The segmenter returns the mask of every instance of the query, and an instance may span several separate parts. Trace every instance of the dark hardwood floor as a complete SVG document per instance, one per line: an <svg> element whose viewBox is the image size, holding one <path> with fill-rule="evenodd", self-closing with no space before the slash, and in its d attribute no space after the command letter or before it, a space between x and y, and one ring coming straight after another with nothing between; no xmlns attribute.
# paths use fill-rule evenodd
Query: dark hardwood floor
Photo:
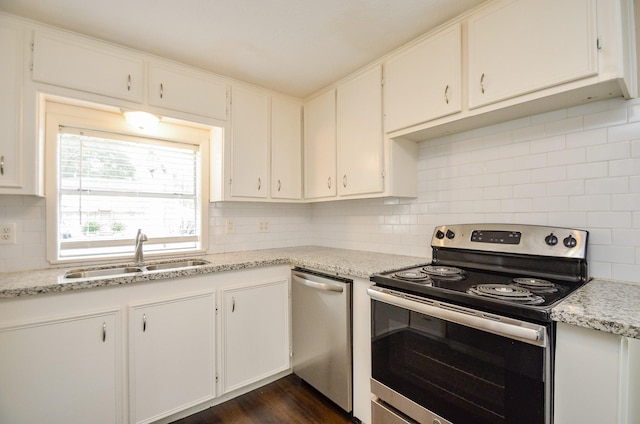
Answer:
<svg viewBox="0 0 640 424"><path fill-rule="evenodd" d="M215 424L222 423L245 424L281 424L285 423L298 424L337 424L354 422L351 417L314 389L295 375L290 375L279 380L231 400L175 422L172 424Z"/></svg>

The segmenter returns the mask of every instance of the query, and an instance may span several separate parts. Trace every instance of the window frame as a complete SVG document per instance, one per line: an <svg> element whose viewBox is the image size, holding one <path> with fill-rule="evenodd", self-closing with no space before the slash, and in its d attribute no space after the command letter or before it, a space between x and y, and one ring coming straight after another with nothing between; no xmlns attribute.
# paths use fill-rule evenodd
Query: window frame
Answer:
<svg viewBox="0 0 640 424"><path fill-rule="evenodd" d="M80 262L89 262L93 263L118 260L133 261L133 253L123 253L61 257L58 203L59 199L58 174L59 168L58 147L58 134L60 126L83 128L93 131L111 133L116 135L120 134L134 138L157 139L160 143L167 142L197 146L200 158L200 185L198 194L199 202L199 218L200 236L195 249L157 250L145 254L146 259L170 256L196 255L206 253L208 246L209 166L209 147L212 134L212 127L205 125L175 120L163 119L155 129L142 130L131 126L127 123L119 109L89 104L78 104L60 103L58 99L53 100L49 99L44 102L45 187L46 211L47 260L52 264ZM136 234L132 234L130 241L132 248Z"/></svg>

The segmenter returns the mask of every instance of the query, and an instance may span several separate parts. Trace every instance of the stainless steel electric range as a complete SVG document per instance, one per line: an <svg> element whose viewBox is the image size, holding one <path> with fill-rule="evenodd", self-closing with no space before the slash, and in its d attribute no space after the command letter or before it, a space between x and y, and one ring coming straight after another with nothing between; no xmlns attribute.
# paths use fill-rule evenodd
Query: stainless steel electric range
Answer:
<svg viewBox="0 0 640 424"><path fill-rule="evenodd" d="M552 391L555 326L550 317L551 308L587 281L587 231L567 228L509 224L460 224L436 227L432 239L432 262L428 265L374 275L371 279L376 283L369 290L372 306L372 391L375 396L372 405L373 423L526 423L547 424L553 421Z"/></svg>

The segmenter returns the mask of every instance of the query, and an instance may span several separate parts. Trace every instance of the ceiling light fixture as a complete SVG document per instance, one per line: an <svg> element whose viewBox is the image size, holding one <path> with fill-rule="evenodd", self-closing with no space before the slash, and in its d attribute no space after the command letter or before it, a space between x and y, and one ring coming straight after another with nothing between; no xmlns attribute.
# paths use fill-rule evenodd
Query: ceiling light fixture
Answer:
<svg viewBox="0 0 640 424"><path fill-rule="evenodd" d="M125 118L129 124L135 127L143 130L148 129L152 129L156 128L160 120L160 117L150 113L142 111L122 111Z"/></svg>

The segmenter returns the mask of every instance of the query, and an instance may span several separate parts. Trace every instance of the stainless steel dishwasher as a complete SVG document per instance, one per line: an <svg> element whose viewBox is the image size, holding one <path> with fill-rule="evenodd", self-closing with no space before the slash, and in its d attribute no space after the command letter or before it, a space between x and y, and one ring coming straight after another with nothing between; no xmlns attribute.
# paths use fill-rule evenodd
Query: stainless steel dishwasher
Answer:
<svg viewBox="0 0 640 424"><path fill-rule="evenodd" d="M296 267L292 272L293 360L293 372L347 412L352 412L352 317L351 313L352 295L352 280Z"/></svg>

